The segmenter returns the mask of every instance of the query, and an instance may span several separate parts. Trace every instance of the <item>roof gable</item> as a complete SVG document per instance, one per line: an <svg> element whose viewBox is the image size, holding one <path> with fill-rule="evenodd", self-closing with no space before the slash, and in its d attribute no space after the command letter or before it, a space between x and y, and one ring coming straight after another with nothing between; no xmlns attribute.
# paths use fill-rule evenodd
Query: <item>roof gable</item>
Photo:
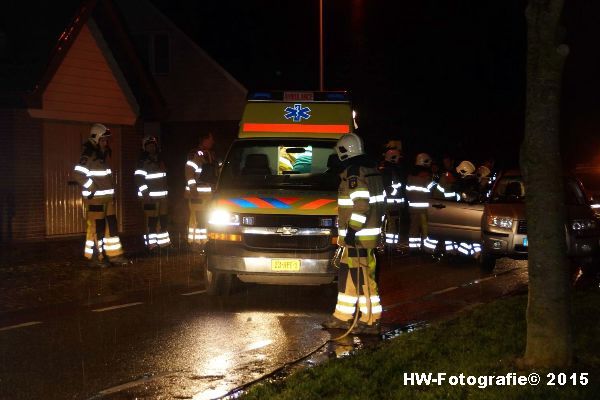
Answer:
<svg viewBox="0 0 600 400"><path fill-rule="evenodd" d="M129 88L100 33L92 19L88 19L78 33L42 93L42 109L29 109L30 115L34 117L41 118L133 125L139 113L138 106Z"/></svg>

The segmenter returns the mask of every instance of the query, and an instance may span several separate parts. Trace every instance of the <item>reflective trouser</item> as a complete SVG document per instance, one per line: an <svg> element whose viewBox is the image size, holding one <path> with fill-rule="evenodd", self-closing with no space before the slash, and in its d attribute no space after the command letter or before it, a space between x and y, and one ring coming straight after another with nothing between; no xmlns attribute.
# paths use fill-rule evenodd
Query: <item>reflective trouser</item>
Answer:
<svg viewBox="0 0 600 400"><path fill-rule="evenodd" d="M386 209L386 213L385 220L386 218L385 235L385 239L386 245L394 245L400 243L400 211L397 207L393 207L387 205Z"/></svg>
<svg viewBox="0 0 600 400"><path fill-rule="evenodd" d="M428 226L427 225L427 208L410 207L409 212L410 217L409 234L409 247L413 249L421 249L423 239L427 237Z"/></svg>
<svg viewBox="0 0 600 400"><path fill-rule="evenodd" d="M431 238L432 237L427 236L423 241L423 250L428 253L433 254L435 253L438 246L439 240Z"/></svg>
<svg viewBox="0 0 600 400"><path fill-rule="evenodd" d="M114 198L95 198L93 199L84 199L84 204L86 216L86 240L84 254L87 259L91 259L95 253L100 260L105 256L114 257L123 254L123 249L118 235L117 222L115 211Z"/></svg>
<svg viewBox="0 0 600 400"><path fill-rule="evenodd" d="M380 319L382 311L377 284L375 279L376 267L376 263L374 249L358 249L344 247L342 254L338 278L338 295L336 307L333 316L338 319L345 321L353 319L357 306L357 302L360 313L360 321L371 325L375 323Z"/></svg>
<svg viewBox="0 0 600 400"><path fill-rule="evenodd" d="M210 195L198 195L199 197L188 200L189 210L188 237L188 243L193 244L205 245L208 241L207 230L207 215L209 203L212 196Z"/></svg>
<svg viewBox="0 0 600 400"><path fill-rule="evenodd" d="M163 247L167 246L171 243L168 231L168 200L165 196L164 198L148 200L144 201L143 206L146 222L146 233L144 236L144 244L150 249L154 248L158 246Z"/></svg>
<svg viewBox="0 0 600 400"><path fill-rule="evenodd" d="M447 253L453 254L457 255L460 254L473 257L477 256L481 251L481 244L477 243L455 242L449 241L445 241L445 248Z"/></svg>

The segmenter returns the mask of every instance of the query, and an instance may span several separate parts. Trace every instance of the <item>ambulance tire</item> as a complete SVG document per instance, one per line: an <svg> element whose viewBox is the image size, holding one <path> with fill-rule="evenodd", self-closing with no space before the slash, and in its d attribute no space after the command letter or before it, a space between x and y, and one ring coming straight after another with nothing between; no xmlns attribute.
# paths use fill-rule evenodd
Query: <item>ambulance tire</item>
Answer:
<svg viewBox="0 0 600 400"><path fill-rule="evenodd" d="M232 281L233 275L228 273L218 272L212 272L207 269L206 276L206 288L208 295L215 296L227 296L231 293Z"/></svg>

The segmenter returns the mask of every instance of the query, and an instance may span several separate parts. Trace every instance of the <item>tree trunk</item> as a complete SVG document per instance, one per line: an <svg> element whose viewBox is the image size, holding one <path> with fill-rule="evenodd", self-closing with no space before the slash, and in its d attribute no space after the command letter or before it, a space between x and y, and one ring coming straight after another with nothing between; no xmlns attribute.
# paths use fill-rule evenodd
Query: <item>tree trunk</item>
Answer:
<svg viewBox="0 0 600 400"><path fill-rule="evenodd" d="M560 20L564 0L530 0L527 10L528 34L526 125L525 136L521 151L521 165L527 191L526 200L529 246L529 292L527 314L527 343L524 357L520 361L520 365L528 367L556 367L569 365L572 360L572 343L570 319L570 284L565 235L565 218L563 174L560 155L559 126L559 102L564 62L569 48L560 42Z"/></svg>

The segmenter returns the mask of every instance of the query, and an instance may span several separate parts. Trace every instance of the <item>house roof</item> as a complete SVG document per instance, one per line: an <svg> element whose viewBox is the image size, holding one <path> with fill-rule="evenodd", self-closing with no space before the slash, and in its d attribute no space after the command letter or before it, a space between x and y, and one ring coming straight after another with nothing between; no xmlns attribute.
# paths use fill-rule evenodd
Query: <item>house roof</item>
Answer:
<svg viewBox="0 0 600 400"><path fill-rule="evenodd" d="M35 0L8 3L0 16L0 105L38 107L41 102L41 95L62 61L83 25L92 17L97 24L111 53L140 106L142 114L149 119L160 118L166 113L163 100L152 78L147 75L133 48L120 17L111 0L64 0L57 2Z"/></svg>

